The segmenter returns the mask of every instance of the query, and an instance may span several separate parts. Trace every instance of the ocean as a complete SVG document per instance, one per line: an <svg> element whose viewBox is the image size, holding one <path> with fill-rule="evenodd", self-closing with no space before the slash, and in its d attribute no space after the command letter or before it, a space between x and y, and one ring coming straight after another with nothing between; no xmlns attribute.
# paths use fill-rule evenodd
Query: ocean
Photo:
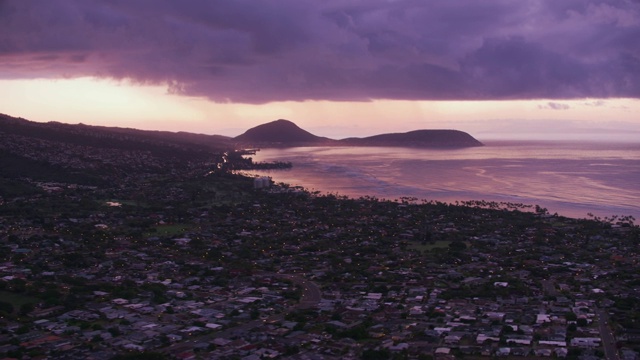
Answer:
<svg viewBox="0 0 640 360"><path fill-rule="evenodd" d="M640 221L640 143L530 142L486 142L484 147L457 149L431 149L388 147L303 147L280 149L263 149L253 156L254 161L286 161L294 164L290 170L251 171L252 174L270 176L277 183L281 182L315 191L355 197L367 196L390 200L407 197L448 202L478 200L519 203L544 207L551 213L577 218L589 218L591 213L596 216L631 215Z"/></svg>

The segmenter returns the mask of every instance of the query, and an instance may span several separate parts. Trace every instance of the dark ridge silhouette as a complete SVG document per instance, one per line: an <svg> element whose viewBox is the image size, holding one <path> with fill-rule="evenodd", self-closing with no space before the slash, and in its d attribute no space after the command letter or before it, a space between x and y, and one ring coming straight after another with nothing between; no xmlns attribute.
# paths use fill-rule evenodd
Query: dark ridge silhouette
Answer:
<svg viewBox="0 0 640 360"><path fill-rule="evenodd" d="M302 129L292 122L284 119L281 119L257 126L248 130L244 133L234 138L237 143L244 144L264 146L289 146L312 145L327 145L336 141L327 138L314 135L309 132Z"/></svg>
<svg viewBox="0 0 640 360"><path fill-rule="evenodd" d="M324 137L320 137L302 129L290 121L282 119L260 125L250 129L241 135L234 138L237 144L259 147L283 147L306 146L376 146L409 147L456 148L482 146L484 145L467 133L456 130L419 130L403 133L382 134L363 138L350 138L339 140L335 140Z"/></svg>
<svg viewBox="0 0 640 360"><path fill-rule="evenodd" d="M81 124L67 124L53 121L45 123L35 122L21 118L17 118L4 114L0 114L0 132L10 134L21 135L44 140L62 141L79 145L85 145L96 147L116 148L120 146L139 148L146 148L155 146L162 147L188 147L192 149L227 150L231 144L231 138L219 135L196 134L184 132L152 131L127 128L96 126Z"/></svg>
<svg viewBox="0 0 640 360"><path fill-rule="evenodd" d="M43 123L35 122L0 114L0 179L25 177L38 181L66 181L88 185L102 184L123 179L133 173L161 174L169 169L188 171L191 164L212 162L234 146L226 137L184 133L177 133L84 125L80 124L74 125L55 122Z"/></svg>

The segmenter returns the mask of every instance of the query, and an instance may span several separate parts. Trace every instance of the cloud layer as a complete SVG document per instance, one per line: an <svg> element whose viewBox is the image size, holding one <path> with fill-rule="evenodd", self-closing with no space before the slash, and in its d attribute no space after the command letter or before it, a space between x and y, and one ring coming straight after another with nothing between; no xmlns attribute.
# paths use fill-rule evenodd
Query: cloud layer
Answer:
<svg viewBox="0 0 640 360"><path fill-rule="evenodd" d="M640 99L640 3L636 0L610 0L606 2L587 0L542 1L476 0L341 0L253 0L102 0L0 0L0 78L49 78L91 76L128 80L148 84L166 84L171 92L194 96L204 96L214 101L256 103L289 100L449 99L550 99L628 97Z"/></svg>

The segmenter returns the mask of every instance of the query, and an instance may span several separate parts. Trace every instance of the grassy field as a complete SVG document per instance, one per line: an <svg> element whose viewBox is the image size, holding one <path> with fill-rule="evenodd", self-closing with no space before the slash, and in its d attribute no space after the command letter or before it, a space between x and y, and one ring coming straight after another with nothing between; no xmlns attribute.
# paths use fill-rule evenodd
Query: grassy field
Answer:
<svg viewBox="0 0 640 360"><path fill-rule="evenodd" d="M0 301L11 303L14 307L14 311L17 311L20 307L22 305L27 303L31 303L35 304L41 301L40 299L33 297L20 294L12 293L13 292L0 291Z"/></svg>

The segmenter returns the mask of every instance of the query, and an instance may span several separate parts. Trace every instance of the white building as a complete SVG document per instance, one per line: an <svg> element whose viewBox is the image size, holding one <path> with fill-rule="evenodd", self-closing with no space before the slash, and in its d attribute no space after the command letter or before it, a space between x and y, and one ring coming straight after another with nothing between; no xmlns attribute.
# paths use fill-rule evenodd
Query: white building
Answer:
<svg viewBox="0 0 640 360"><path fill-rule="evenodd" d="M270 187L271 183L271 178L266 176L264 176L260 177L254 178L254 188L257 189L267 188Z"/></svg>
<svg viewBox="0 0 640 360"><path fill-rule="evenodd" d="M592 337L578 337L571 339L571 343L570 341L571 346L587 348L591 348L600 346L601 339L600 338Z"/></svg>

